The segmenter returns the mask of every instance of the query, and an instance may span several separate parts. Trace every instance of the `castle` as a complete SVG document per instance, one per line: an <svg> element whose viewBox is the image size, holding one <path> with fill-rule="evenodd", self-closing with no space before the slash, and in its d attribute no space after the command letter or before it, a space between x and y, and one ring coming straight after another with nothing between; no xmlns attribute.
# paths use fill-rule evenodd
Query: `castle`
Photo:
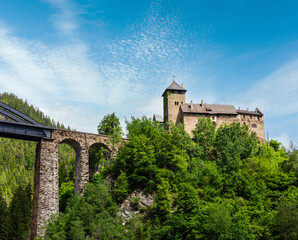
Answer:
<svg viewBox="0 0 298 240"><path fill-rule="evenodd" d="M186 132L191 136L199 117L206 117L211 119L214 125L218 127L223 123L230 124L234 122L238 122L242 125L246 124L250 130L254 131L257 135L262 143L265 143L264 121L263 114L257 107L254 111L236 109L233 105L229 105L209 104L203 102L203 100L198 104L192 102L188 103L185 102L185 94L187 90L183 88L183 85L180 85L173 81L168 88L167 87L162 95L163 101L164 117L154 114L153 119L154 121L163 122L171 121L175 124L183 123L185 127Z"/></svg>

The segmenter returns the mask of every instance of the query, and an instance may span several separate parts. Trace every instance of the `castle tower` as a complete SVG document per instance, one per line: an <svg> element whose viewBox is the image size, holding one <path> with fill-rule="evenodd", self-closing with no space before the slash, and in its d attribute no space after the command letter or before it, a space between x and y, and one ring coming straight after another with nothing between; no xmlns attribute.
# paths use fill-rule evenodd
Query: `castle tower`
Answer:
<svg viewBox="0 0 298 240"><path fill-rule="evenodd" d="M162 95L163 99L164 118L164 122L171 121L175 124L178 124L177 120L180 106L185 103L185 94L187 90L183 88L183 85L179 86L181 85L177 84L173 79L173 81L170 86L166 88L166 89Z"/></svg>

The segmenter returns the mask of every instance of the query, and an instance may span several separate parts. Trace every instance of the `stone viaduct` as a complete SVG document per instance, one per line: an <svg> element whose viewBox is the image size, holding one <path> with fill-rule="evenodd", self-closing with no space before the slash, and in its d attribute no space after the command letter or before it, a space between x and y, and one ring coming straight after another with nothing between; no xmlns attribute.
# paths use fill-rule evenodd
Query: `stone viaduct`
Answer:
<svg viewBox="0 0 298 240"><path fill-rule="evenodd" d="M108 150L106 158L110 159L115 157L121 144L111 144L109 136L66 130L55 129L43 125L31 118L0 101L0 137L4 137L24 140L37 141L34 184L33 205L33 209L31 226L29 238L33 240L37 237L43 238L44 234L43 227L52 214L59 214L59 179L58 168L59 164L58 153L58 144L65 143L74 148L76 154L75 171L75 193L82 194L89 179L89 151L90 147L103 147Z"/></svg>
<svg viewBox="0 0 298 240"><path fill-rule="evenodd" d="M109 143L109 136L71 131L54 129L51 138L47 139L43 139L38 143L36 151L35 173L34 184L33 209L30 238L31 240L38 236L43 238L44 234L42 228L45 222L49 219L50 215L59 213L58 184L58 144L65 143L73 147L76 153L75 180L75 194L82 194L89 179L89 148L94 146L99 147L103 147L107 149L109 153L109 158L114 158L116 155L118 150L115 146L111 147Z"/></svg>

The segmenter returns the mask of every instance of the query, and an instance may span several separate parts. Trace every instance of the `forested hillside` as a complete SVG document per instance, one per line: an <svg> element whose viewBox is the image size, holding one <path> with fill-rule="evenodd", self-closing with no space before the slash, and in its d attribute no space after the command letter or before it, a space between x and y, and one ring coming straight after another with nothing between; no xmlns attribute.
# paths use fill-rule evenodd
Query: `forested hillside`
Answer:
<svg viewBox="0 0 298 240"><path fill-rule="evenodd" d="M297 192L298 162L298 151L294 148L286 152L277 141L271 141L271 146L260 145L255 133L251 133L246 125L242 126L238 123L220 126L217 130L209 119L200 119L192 139L184 130L183 125L171 125L162 126L144 117L140 119L133 118L127 125L129 141L125 143L114 161L105 165L87 186L84 196L68 196L67 207L58 217L54 217L47 228L46 239L169 239L173 240L190 239L297 239L298 213ZM141 191L155 198L154 205L143 208L139 197L130 197ZM124 219L125 212L119 208L125 199L130 199L125 203L132 206L132 218Z"/></svg>

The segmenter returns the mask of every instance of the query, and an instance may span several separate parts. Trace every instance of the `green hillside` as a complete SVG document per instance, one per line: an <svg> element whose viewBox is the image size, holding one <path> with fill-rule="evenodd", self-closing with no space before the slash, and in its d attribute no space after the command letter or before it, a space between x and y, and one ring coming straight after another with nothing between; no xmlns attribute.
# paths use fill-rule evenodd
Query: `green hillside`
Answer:
<svg viewBox="0 0 298 240"><path fill-rule="evenodd" d="M46 239L163 239L199 239L297 239L298 213L297 190L298 164L298 151L294 148L287 152L275 141L271 141L271 148L267 145L260 145L255 134L250 132L247 127L239 124L223 125L216 130L210 119L200 119L192 140L184 130L183 125L173 126L174 125L161 126L144 117L140 119L132 119L127 125L129 141L122 147L114 161L100 170L99 174L88 185L83 197L75 196L69 198L66 209L47 228ZM131 211L138 211L132 218L124 220L124 216L128 214L118 208L127 197L144 190L148 197L155 196L154 205L147 207L142 206L140 197L131 197L124 205L131 205ZM110 178L114 179L112 184Z"/></svg>
<svg viewBox="0 0 298 240"><path fill-rule="evenodd" d="M128 140L120 150L114 162L106 162L103 158L103 153L94 149L90 152L91 172L94 177L88 184L83 196L74 195L74 170L75 154L69 146L62 144L59 148L59 187L60 215L54 216L47 227L45 239L174 239L298 239L297 231L298 221L298 193L297 189L298 177L298 150L294 147L287 151L277 142L272 140L269 145L260 145L255 133L250 132L248 128L239 124L221 125L217 130L209 119L200 119L192 139L184 130L184 125L160 125L143 116L127 122ZM32 191L36 143L27 141L0 138L0 239L27 239L32 203ZM0 100L14 107L40 122L49 126L58 127L56 123L40 111L12 94L1 94ZM127 198L126 206L130 206L130 215L119 207ZM143 201L148 201L153 198L154 204L144 206ZM112 136L118 136L114 131Z"/></svg>

